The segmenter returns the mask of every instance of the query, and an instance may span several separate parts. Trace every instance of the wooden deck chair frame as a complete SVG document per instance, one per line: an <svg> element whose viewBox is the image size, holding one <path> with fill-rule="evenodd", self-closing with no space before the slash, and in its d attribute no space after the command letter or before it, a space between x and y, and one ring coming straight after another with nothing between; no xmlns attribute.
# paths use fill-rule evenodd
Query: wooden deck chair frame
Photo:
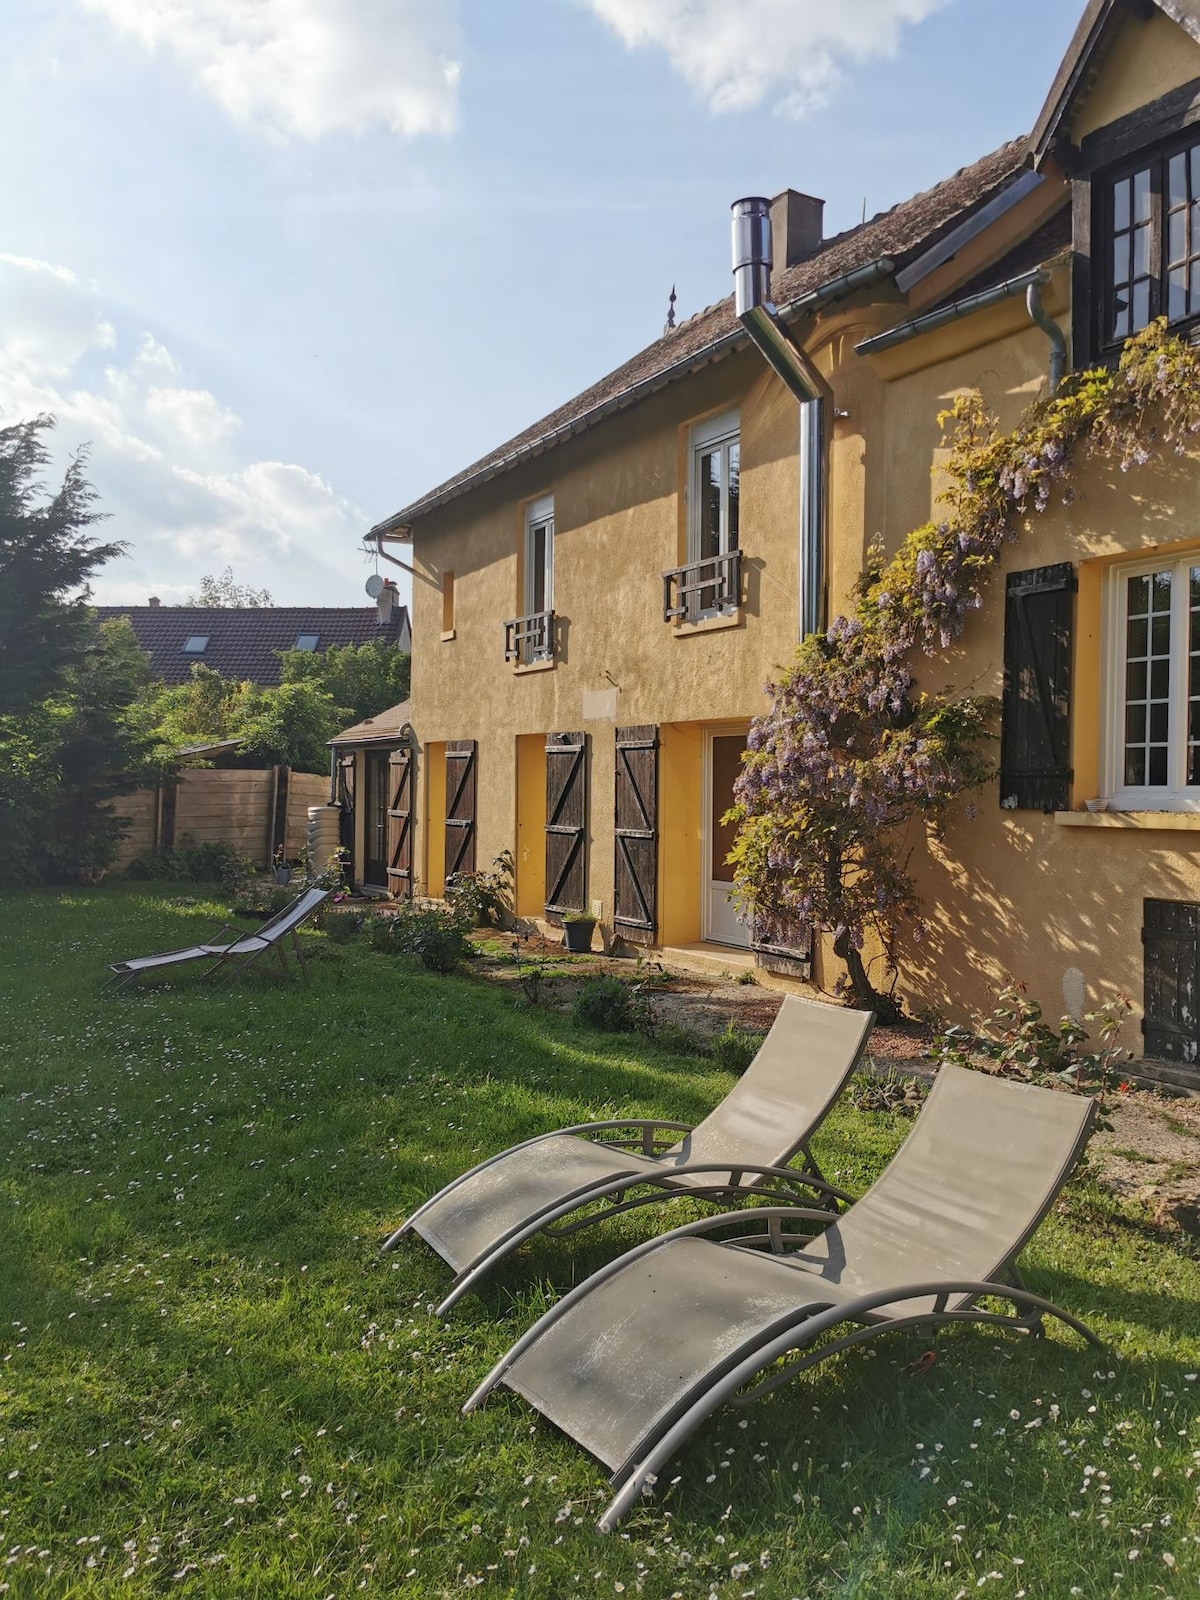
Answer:
<svg viewBox="0 0 1200 1600"><path fill-rule="evenodd" d="M451 1289L435 1310L441 1316L515 1250L539 1233L560 1238L638 1207L684 1196L725 1206L749 1196L793 1203L799 1209L816 1201L823 1220L853 1197L824 1179L809 1144L864 1054L874 1016L788 995L754 1061L731 1092L700 1126L655 1119L630 1118L582 1124L536 1136L489 1158L443 1187L388 1237L381 1248L387 1253L408 1233L417 1232L456 1270ZM523 1202L511 1193L514 1170L525 1186ZM787 1078L796 1080L789 1105Z"/></svg>
<svg viewBox="0 0 1200 1600"><path fill-rule="evenodd" d="M1039 1336L1044 1318L1055 1317L1095 1346L1103 1343L1080 1319L1024 1286L1016 1259L1057 1196L1083 1148L1095 1110L1090 1101L1076 1100L1076 1117L1065 1116L1055 1165L1010 1230L997 1262L979 1277L928 1272L928 1251L913 1250L926 1269L909 1282L898 1265L877 1288L820 1277L813 1265L850 1267L851 1244L842 1263L835 1243L815 1258L830 1236L853 1233L857 1211L875 1212L864 1230L877 1260L886 1238L870 1239L881 1212L896 1217L895 1197L913 1186L905 1151L921 1124L937 1122L939 1085L961 1096L960 1076L987 1086L983 1098L967 1093L985 1116L996 1103L995 1092L1033 1095L1032 1112L1070 1097L945 1066L913 1132L871 1190L842 1216L778 1206L735 1211L687 1224L632 1250L605 1266L553 1305L495 1366L462 1408L468 1414L501 1382L514 1389L610 1467L616 1493L597 1526L606 1533L616 1526L700 1424L724 1403L749 1404L829 1357L889 1331L967 1321ZM709 1258L702 1266L733 1282L720 1287L733 1305L749 1283L773 1311L749 1310L745 1328L724 1352L685 1378L687 1327L661 1363L663 1405L635 1416L638 1398L629 1397L627 1418L588 1419L588 1395L614 1396L617 1387L604 1383L616 1371L633 1383L631 1363L654 1365L655 1353L647 1341L648 1309L672 1282L670 1271L655 1281L656 1258L665 1266L672 1253L690 1250L694 1239ZM559 1370L565 1357L587 1349L588 1379ZM672 1268L675 1283L695 1281L690 1260ZM797 1222L826 1225L823 1235L796 1231ZM872 1198L886 1185L892 1191L886 1205L872 1208ZM813 1349L816 1341L849 1322L851 1329ZM701 1236L734 1227L733 1238L705 1241ZM979 1304L984 1300L1010 1303L1011 1315ZM893 1252L903 1258L905 1239L899 1237ZM620 1341L603 1337L619 1324ZM984 1252L997 1237L983 1233ZM711 1274L696 1292L702 1300Z"/></svg>

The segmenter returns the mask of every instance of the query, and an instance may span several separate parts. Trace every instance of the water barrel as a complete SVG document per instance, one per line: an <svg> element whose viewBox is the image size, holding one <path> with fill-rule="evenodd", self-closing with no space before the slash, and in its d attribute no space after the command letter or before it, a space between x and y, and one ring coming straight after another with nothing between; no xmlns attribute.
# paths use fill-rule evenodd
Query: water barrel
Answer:
<svg viewBox="0 0 1200 1600"><path fill-rule="evenodd" d="M325 871L331 856L339 849L341 812L340 806L328 805L308 807L307 842L311 870L315 872Z"/></svg>

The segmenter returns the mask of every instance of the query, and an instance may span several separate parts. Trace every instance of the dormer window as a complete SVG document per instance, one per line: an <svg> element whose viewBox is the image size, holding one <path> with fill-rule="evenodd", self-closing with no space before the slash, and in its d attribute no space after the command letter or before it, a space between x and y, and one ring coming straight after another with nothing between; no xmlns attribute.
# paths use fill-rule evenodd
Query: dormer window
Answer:
<svg viewBox="0 0 1200 1600"><path fill-rule="evenodd" d="M204 653L207 648L210 636L206 635L195 634L187 637L183 646L183 654L200 655Z"/></svg>
<svg viewBox="0 0 1200 1600"><path fill-rule="evenodd" d="M297 651L304 652L316 652L320 635L313 633L303 633L298 635L293 648Z"/></svg>
<svg viewBox="0 0 1200 1600"><path fill-rule="evenodd" d="M1141 157L1110 176L1104 184L1099 258L1108 277L1100 306L1099 342L1102 349L1112 349L1162 315L1175 328L1200 318L1200 141L1193 137L1188 143L1173 145Z"/></svg>

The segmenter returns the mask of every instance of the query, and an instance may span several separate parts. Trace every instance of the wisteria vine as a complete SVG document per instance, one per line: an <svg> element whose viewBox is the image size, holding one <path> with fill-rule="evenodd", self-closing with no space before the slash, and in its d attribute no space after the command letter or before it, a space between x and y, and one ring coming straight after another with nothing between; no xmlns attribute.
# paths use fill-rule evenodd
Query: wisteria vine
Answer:
<svg viewBox="0 0 1200 1600"><path fill-rule="evenodd" d="M879 541L872 544L855 589L853 610L801 643L789 671L767 688L772 708L752 725L746 761L734 792L739 830L731 857L740 900L752 910L757 936L787 944L801 925L829 935L847 970L839 985L865 1004L879 1003L865 954L873 938L889 970L894 971L901 934L923 935L920 906L909 864L912 820L940 832L955 801L986 783L995 770L990 745L997 704L989 697L918 691L913 671L917 658L944 652L960 637L1007 543L1027 517L1073 499L1072 467L1081 456L1104 456L1125 471L1170 450L1181 454L1200 429L1200 354L1157 321L1127 343L1117 366L1072 373L1054 396L1030 404L1014 430L1002 432L975 392L962 395L938 418L949 446L948 485L937 501L945 515L912 531L889 559Z"/></svg>

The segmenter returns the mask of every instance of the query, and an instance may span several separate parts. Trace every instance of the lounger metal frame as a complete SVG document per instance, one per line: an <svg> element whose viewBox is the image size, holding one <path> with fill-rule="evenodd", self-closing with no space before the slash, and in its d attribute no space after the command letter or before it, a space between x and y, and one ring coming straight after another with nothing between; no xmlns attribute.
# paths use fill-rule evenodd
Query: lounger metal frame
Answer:
<svg viewBox="0 0 1200 1600"><path fill-rule="evenodd" d="M269 937L273 929L293 914L297 905L311 891L305 890L288 906L276 913L257 929L246 933L228 921L221 925L203 947L193 946L154 954L155 966L129 970L126 963L112 963L112 974L105 991L113 994L136 978L189 962L211 963L201 971L201 981L226 977L233 968L248 968L270 950L275 952L280 966L279 973L268 967L260 968L261 975L280 981L291 981L291 974L286 957L285 942L290 939L301 982L308 982L307 964L297 930L310 917L330 891L326 891L293 924L277 937ZM226 933L234 936L223 947L216 942ZM257 948L239 949L256 944Z"/></svg>

